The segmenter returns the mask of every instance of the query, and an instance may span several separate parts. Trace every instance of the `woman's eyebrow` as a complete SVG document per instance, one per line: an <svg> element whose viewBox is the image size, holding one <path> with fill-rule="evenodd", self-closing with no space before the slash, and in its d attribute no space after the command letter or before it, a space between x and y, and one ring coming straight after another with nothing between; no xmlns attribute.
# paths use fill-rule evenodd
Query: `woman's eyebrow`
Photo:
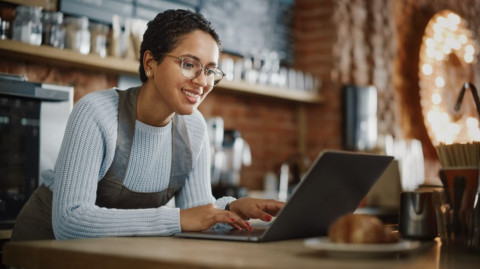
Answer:
<svg viewBox="0 0 480 269"><path fill-rule="evenodd" d="M192 54L184 54L180 56L183 57L187 57L192 58L196 60L201 63L200 59L196 56ZM215 62L211 62L209 63L208 63L204 66L215 66L215 68L218 64Z"/></svg>

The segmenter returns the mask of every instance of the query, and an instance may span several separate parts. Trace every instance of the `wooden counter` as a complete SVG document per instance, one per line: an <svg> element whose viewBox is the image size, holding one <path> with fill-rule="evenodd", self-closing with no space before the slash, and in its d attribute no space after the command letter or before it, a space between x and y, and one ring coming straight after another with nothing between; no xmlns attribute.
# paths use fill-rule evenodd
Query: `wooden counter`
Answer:
<svg viewBox="0 0 480 269"><path fill-rule="evenodd" d="M105 238L57 241L44 241L16 243L9 243L4 246L3 264L18 268L47 268L52 269L61 268L84 269L107 268L124 269L140 268L144 269L153 268L247 268L251 269L258 268L363 268L367 269L380 268L420 268L424 269L437 268L480 268L480 255L476 253L470 253L463 249L442 247L438 240L420 252L409 256L400 256L396 254L386 258L357 258L353 259L328 257L325 253L305 247L302 240L295 240L267 243L247 243L186 239L168 237L162 238L150 237L138 238Z"/></svg>

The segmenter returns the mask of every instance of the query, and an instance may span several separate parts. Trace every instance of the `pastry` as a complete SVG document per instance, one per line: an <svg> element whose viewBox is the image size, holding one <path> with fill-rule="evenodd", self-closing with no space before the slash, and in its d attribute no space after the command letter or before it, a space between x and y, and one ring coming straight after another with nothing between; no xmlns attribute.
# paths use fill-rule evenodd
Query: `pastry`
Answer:
<svg viewBox="0 0 480 269"><path fill-rule="evenodd" d="M391 228L383 225L380 219L374 216L357 214L349 214L341 217L332 224L329 229L328 236L332 242L341 243L371 244L394 243L398 242L398 235L393 233Z"/></svg>

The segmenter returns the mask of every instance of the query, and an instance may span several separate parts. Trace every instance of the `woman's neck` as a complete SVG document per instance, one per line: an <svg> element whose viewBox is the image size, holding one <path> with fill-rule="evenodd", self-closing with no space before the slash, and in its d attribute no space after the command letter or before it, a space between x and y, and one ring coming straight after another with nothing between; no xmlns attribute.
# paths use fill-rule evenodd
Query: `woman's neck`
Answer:
<svg viewBox="0 0 480 269"><path fill-rule="evenodd" d="M171 120L174 114L174 113L168 110L168 105L165 104L165 101L160 99L158 95L156 95L154 91L148 88L148 83L144 83L141 87L138 97L137 104L137 120L141 121L141 122L151 126L160 127L166 126Z"/></svg>

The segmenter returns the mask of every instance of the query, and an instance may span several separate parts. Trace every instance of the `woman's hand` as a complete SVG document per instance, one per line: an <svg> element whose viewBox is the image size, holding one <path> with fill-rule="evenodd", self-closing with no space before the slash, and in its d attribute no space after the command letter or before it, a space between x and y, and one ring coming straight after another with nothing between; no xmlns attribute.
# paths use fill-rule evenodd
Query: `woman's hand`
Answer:
<svg viewBox="0 0 480 269"><path fill-rule="evenodd" d="M239 230L243 229L247 230L251 230L250 224L243 219L238 216L235 212L222 209L219 209L212 204L209 204L201 206L180 210L181 231L202 231L206 230L210 228L214 225L218 223L225 223L229 224L234 228Z"/></svg>
<svg viewBox="0 0 480 269"><path fill-rule="evenodd" d="M284 206L285 202L278 201L271 199L241 198L230 203L229 210L235 212L240 218L244 219L251 218L260 219L268 222L272 220L272 216L276 216L280 209Z"/></svg>

